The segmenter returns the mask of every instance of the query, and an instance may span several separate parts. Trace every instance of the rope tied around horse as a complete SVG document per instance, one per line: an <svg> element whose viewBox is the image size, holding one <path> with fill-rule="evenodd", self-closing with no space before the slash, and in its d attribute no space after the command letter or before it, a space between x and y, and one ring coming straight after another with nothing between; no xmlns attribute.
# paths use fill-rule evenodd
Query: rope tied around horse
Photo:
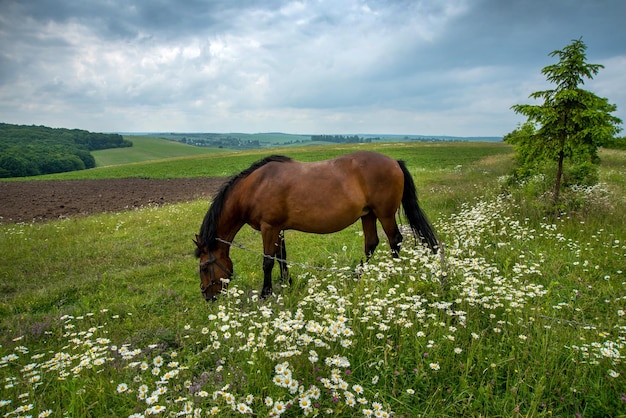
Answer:
<svg viewBox="0 0 626 418"><path fill-rule="evenodd" d="M308 270L315 270L327 272L347 271L349 267L339 268L329 268L318 266L313 266L302 263L292 262L294 261L289 262L287 259L281 258L276 255L271 256L248 248L242 244L227 241L220 238L217 238L218 241L230 246L255 254L264 258L268 258L273 260L277 262L281 262L286 263L289 267L296 266ZM357 274L355 271L351 274Z"/></svg>
<svg viewBox="0 0 626 418"><path fill-rule="evenodd" d="M306 270L314 270L326 272L337 272L341 271L343 272L347 271L350 267L330 268L318 266L313 266L308 264L289 261L286 259L281 258L275 255L271 256L249 248L239 243L227 241L217 237L218 241L232 247L237 248L264 258L270 258L276 261L287 263L288 267L296 266ZM439 251L438 251L441 264L443 266L445 265L444 258L444 244L440 241ZM351 274L358 275L357 271Z"/></svg>

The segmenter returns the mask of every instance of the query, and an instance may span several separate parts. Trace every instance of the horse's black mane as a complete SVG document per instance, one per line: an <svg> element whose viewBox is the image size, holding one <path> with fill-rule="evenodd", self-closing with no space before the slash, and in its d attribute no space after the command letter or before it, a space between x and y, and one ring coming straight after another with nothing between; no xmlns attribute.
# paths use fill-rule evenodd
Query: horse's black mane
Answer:
<svg viewBox="0 0 626 418"><path fill-rule="evenodd" d="M200 243L208 248L208 250L214 250L217 243L217 224L223 211L225 201L229 193L239 180L246 177L256 170L265 165L272 162L284 162L293 161L289 157L278 155L272 155L254 163L248 168L236 175L232 177L223 184L214 198L212 203L205 216L199 232ZM196 248L196 257L200 257L200 249Z"/></svg>

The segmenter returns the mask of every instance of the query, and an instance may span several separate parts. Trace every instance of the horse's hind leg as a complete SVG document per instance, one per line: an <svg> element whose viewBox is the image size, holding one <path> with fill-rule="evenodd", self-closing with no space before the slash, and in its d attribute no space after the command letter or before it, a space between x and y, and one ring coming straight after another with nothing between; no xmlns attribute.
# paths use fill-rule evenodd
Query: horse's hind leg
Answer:
<svg viewBox="0 0 626 418"><path fill-rule="evenodd" d="M288 282L290 286L292 283L291 277L290 277L286 260L287 254L284 234L284 230L279 234L278 263L279 261L280 272L281 278L283 282Z"/></svg>
<svg viewBox="0 0 626 418"><path fill-rule="evenodd" d="M364 233L364 239L366 260L369 261L373 253L378 245L379 241L376 225L376 217L371 211L365 215L361 217L362 224L362 228Z"/></svg>
<svg viewBox="0 0 626 418"><path fill-rule="evenodd" d="M403 239L396 222L395 217L389 217L387 218L380 219L383 229L389 241L393 258L394 257L399 257L399 252L400 246Z"/></svg>

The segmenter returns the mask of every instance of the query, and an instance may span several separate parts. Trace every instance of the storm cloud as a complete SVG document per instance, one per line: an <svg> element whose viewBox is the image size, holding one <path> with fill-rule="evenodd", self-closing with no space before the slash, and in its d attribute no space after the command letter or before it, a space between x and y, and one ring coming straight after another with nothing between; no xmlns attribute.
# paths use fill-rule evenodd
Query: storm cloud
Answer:
<svg viewBox="0 0 626 418"><path fill-rule="evenodd" d="M378 1L342 0L252 2L239 0L188 1L162 0L145 2L124 0L94 0L87 2L64 0L34 0L28 2L4 0L0 5L0 121L103 131L255 132L278 131L296 133L382 133L473 136L502 136L524 120L509 109L515 103L530 103L529 94L549 86L539 71L556 60L548 54L581 37L588 47L588 61L606 66L586 87L618 106L617 116L626 119L626 32L623 28L626 3L620 0L585 0L473 1L468 0Z"/></svg>

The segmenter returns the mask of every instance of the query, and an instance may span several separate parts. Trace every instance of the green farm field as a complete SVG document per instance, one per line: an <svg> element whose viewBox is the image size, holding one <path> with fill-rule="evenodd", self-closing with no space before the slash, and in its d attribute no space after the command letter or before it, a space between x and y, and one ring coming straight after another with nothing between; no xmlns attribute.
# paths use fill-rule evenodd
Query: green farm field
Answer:
<svg viewBox="0 0 626 418"><path fill-rule="evenodd" d="M115 148L96 151L92 153L96 161L96 165L100 167L141 162L191 156L220 153L222 150L216 149L195 147L177 142L165 140L147 136L127 136L124 138L133 142L133 147L123 149L121 148Z"/></svg>
<svg viewBox="0 0 626 418"><path fill-rule="evenodd" d="M626 151L601 150L600 185L572 190L572 205L553 216L540 211L519 192L505 189L505 178L512 165L511 148L501 143L388 144L351 146L293 147L269 151L223 152L123 164L44 178L81 179L134 177L161 178L232 175L273 151L310 162L361 149L375 150L406 161L417 184L420 202L444 244L443 254L434 255L406 237L400 260L391 259L385 240L358 277L352 273L361 264L363 241L358 223L337 234L317 235L288 231L286 237L294 285L282 285L275 268L273 296L263 301L259 297L262 281L260 235L246 226L234 240L244 248L232 248L235 276L227 292L210 304L202 299L192 240L210 203L206 200L40 223L0 223L0 413L4 416L104 417L183 416L266 416L577 417L626 416Z"/></svg>
<svg viewBox="0 0 626 418"><path fill-rule="evenodd" d="M182 147L203 151L198 155L178 155L165 159L160 157L166 153L162 147L167 141L153 138L143 141L137 141L133 147L121 150L132 163L122 164L109 164L103 158L103 153L119 150L105 150L94 153L98 167L94 169L15 179L15 181L34 180L59 180L125 178L132 177L161 179L166 178L179 178L232 175L248 167L251 163L271 154L281 154L303 161L312 161L325 159L362 149L380 152L396 158L403 159L417 170L435 173L440 170L445 170L492 155L507 154L511 152L510 146L500 143L471 143L467 142L449 143L425 143L421 144L401 143L391 143L360 145L295 146L275 149L250 150L233 152L203 148L198 148L180 144L172 143L175 148ZM157 158L152 156L161 155Z"/></svg>

